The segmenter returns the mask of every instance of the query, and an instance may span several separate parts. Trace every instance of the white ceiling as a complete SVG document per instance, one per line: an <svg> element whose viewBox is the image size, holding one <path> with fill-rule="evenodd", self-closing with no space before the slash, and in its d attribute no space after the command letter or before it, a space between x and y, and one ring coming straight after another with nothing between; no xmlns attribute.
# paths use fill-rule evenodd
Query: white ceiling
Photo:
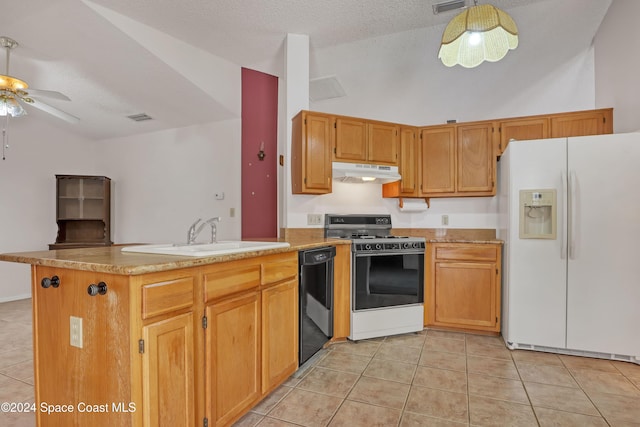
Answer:
<svg viewBox="0 0 640 427"><path fill-rule="evenodd" d="M231 118L237 115L223 99L237 94L225 93L225 87L207 87L202 76L207 76L209 63L214 70L230 71L242 66L279 74L279 70L265 66L281 54L282 45L287 33L308 34L312 51L353 41L432 26L443 26L456 12L433 15L431 6L441 0L94 0L1 0L0 34L16 39L20 46L12 52L10 74L27 81L32 88L59 91L70 97L71 101L45 100L50 104L80 118L80 123L72 125L30 107L28 117L18 120L42 120L90 138L104 139ZM523 12L531 3L548 3L549 13L567 12L567 18L600 23L611 0L491 0L493 5L513 13L520 11L518 23L520 34L533 34L542 39L541 48L557 42L559 37L593 37L598 26L584 25L585 34L562 34L562 29L545 28L545 22L529 22ZM148 113L155 120L137 123L125 117L137 113ZM203 66L182 67L180 61Z"/></svg>

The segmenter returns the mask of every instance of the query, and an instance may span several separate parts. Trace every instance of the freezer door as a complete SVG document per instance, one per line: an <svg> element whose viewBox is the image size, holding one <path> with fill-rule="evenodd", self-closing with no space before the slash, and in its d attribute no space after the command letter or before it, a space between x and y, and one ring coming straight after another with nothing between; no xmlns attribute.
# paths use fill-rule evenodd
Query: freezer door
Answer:
<svg viewBox="0 0 640 427"><path fill-rule="evenodd" d="M504 252L503 293L503 333L506 341L510 343L564 348L566 344L566 255L563 249L563 233L567 232L563 218L566 213L564 180L563 175L566 169L566 138L529 141L518 141L510 142L499 167L509 170L500 169L501 186L508 186L508 190L501 187L500 192L508 191L508 223ZM557 235L555 239L520 239L519 234L519 190L538 189L556 189L557 197ZM508 179L502 179L504 172L508 172Z"/></svg>
<svg viewBox="0 0 640 427"><path fill-rule="evenodd" d="M569 243L568 281L567 346L571 349L635 356L640 356L640 341L637 336L640 323L640 261L638 257L638 244L640 240L640 198L637 193L640 182L640 133L590 137L568 138L568 163L573 204Z"/></svg>

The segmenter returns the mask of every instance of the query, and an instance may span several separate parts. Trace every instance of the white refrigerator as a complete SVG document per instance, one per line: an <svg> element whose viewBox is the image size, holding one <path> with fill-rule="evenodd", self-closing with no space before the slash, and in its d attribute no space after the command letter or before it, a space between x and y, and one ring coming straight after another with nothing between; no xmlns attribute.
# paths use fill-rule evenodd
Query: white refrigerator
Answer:
<svg viewBox="0 0 640 427"><path fill-rule="evenodd" d="M504 239L502 302L502 334L508 347L601 357L640 363L640 133L621 134L510 142L498 163L498 182L499 238ZM549 223L542 227L541 238L522 237L521 225L540 217L537 201L522 203L533 194L540 199L555 199L555 226Z"/></svg>

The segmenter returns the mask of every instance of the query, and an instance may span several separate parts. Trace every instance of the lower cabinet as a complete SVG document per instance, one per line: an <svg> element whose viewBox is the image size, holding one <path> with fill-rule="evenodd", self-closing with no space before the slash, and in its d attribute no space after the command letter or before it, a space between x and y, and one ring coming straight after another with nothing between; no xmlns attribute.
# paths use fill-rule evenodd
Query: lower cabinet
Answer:
<svg viewBox="0 0 640 427"><path fill-rule="evenodd" d="M260 308L260 292L252 292L238 297L218 302L207 307L206 351L209 356L206 362L206 399L210 409L212 425L219 426L228 425L257 401L261 394L260 375L261 361L260 342L261 323Z"/></svg>
<svg viewBox="0 0 640 427"><path fill-rule="evenodd" d="M289 377L298 368L298 280L290 280L268 288L262 291L262 394L268 393Z"/></svg>
<svg viewBox="0 0 640 427"><path fill-rule="evenodd" d="M194 398L194 345L193 314L189 312L164 320L143 327L143 338L146 347L143 354L143 426L188 425L194 422L195 413Z"/></svg>
<svg viewBox="0 0 640 427"><path fill-rule="evenodd" d="M298 368L298 264L297 253L283 254L213 265L206 268L202 277L205 305L205 384L206 416L211 426L227 426L237 420L263 397L278 386Z"/></svg>
<svg viewBox="0 0 640 427"><path fill-rule="evenodd" d="M155 427L159 426L230 425L295 371L298 366L298 263L297 251L208 265L139 275L113 274L39 266L33 266L32 285L34 316L35 406L51 405L50 413L40 410L35 413L38 427L77 426Z"/></svg>
<svg viewBox="0 0 640 427"><path fill-rule="evenodd" d="M427 252L429 263L426 286L425 325L467 330L496 332L500 332L500 252L501 246L497 244L434 243L428 245Z"/></svg>

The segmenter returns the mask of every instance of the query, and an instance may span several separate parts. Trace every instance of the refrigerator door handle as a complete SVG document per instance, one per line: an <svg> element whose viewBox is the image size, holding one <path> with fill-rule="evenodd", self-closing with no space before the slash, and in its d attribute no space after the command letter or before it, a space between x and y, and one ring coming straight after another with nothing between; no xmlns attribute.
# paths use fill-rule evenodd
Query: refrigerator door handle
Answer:
<svg viewBox="0 0 640 427"><path fill-rule="evenodd" d="M561 214L562 218L560 234L561 234L561 251L560 258L564 260L567 254L567 227L568 215L565 211L568 207L567 193L568 189L567 174L564 170L561 175L562 181L561 195L562 199L562 210Z"/></svg>
<svg viewBox="0 0 640 427"><path fill-rule="evenodd" d="M569 192L568 203L568 249L569 259L575 259L575 227L576 219L574 213L574 209L576 201L576 176L574 171L570 171L568 178L569 178L568 185Z"/></svg>

